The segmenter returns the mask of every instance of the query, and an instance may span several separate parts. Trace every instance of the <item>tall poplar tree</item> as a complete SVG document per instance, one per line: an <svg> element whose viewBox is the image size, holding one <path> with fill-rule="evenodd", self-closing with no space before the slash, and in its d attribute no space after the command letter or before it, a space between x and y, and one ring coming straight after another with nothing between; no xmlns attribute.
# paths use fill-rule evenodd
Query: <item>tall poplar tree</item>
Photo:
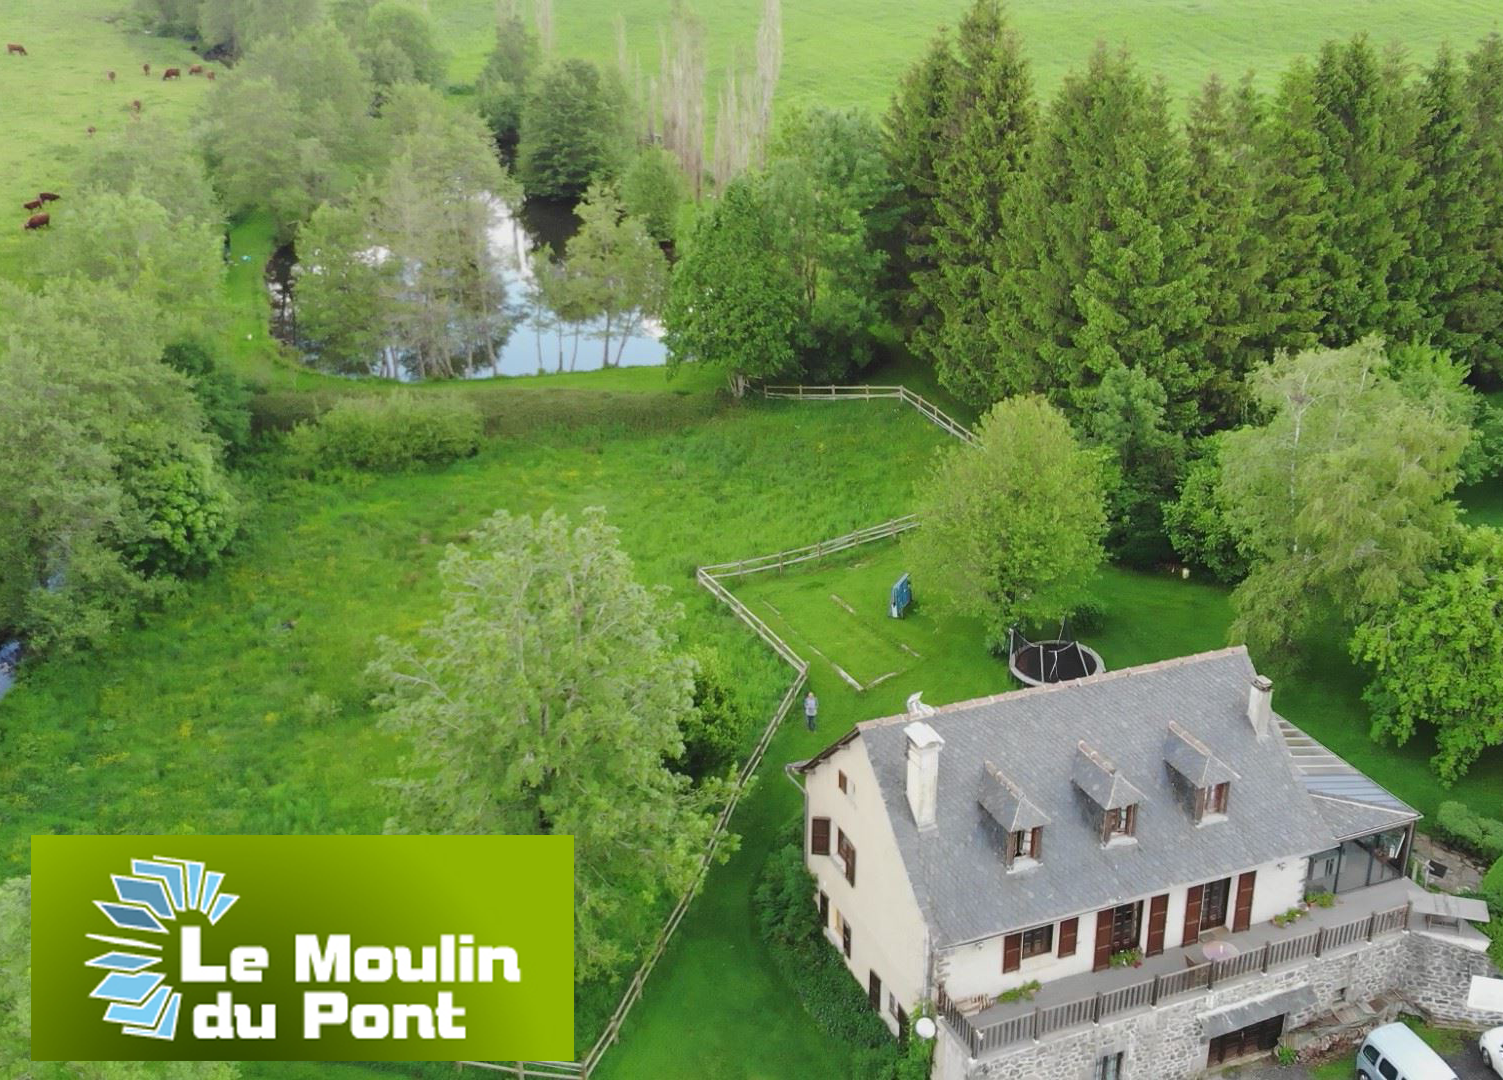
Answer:
<svg viewBox="0 0 1503 1080"><path fill-rule="evenodd" d="M996 395L1035 390L1049 393L1076 410L1085 406L1091 389L1113 366L1126 365L1140 369L1164 387L1169 429L1187 433L1202 423L1198 404L1212 373L1205 361L1205 275L1191 231L1195 210L1187 178L1188 161L1182 137L1171 122L1163 86L1149 83L1123 53L1100 48L1093 54L1085 72L1067 77L1049 112L1007 227L1009 243L1001 274L1001 299L992 306L996 338L990 352L1005 359L991 385Z"/></svg>
<svg viewBox="0 0 1503 1080"><path fill-rule="evenodd" d="M956 62L948 67L947 116L935 172L937 179L933 256L937 270L915 282L925 300L940 316L918 327L913 338L916 351L934 364L941 381L956 395L979 404L999 397L996 349L987 332L988 314L996 302L996 267L1003 254L999 240L1010 226L1004 208L1038 124L1030 72L1019 39L1005 19L998 0L976 0L959 23Z"/></svg>

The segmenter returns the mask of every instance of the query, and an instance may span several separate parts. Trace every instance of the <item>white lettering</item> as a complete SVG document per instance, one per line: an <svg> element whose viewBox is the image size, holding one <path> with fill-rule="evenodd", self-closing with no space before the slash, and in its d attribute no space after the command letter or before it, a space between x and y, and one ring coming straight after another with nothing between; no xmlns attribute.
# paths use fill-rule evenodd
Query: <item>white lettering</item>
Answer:
<svg viewBox="0 0 1503 1080"><path fill-rule="evenodd" d="M351 1031L356 1039L381 1039L386 1037L390 1028L389 1012L385 1006L377 1004L360 1004L351 1009Z"/></svg>
<svg viewBox="0 0 1503 1080"><path fill-rule="evenodd" d="M391 978L393 963L392 955L389 949L372 946L356 948L354 955L355 978L362 982L386 982Z"/></svg>
<svg viewBox="0 0 1503 1080"><path fill-rule="evenodd" d="M320 955L318 935L295 935L295 977L297 982L322 981L350 982L350 935L329 935L324 951Z"/></svg>
<svg viewBox="0 0 1503 1080"><path fill-rule="evenodd" d="M217 992L213 1004L200 1004L193 1009L192 1024L195 1038L204 1040L257 1039L269 1040L276 1038L275 1004L261 1005L260 1025L254 1023L251 1005L234 1003L230 991Z"/></svg>
<svg viewBox="0 0 1503 1080"><path fill-rule="evenodd" d="M408 1019L415 1021L418 1029L418 1039L435 1039L434 1017L432 1008L419 1004L398 1004L393 1007L394 1039L408 1039Z"/></svg>
<svg viewBox="0 0 1503 1080"><path fill-rule="evenodd" d="M304 994L304 1019L303 1034L305 1039L320 1039L322 1026L346 1023L349 1013L347 996L340 992L309 992Z"/></svg>
<svg viewBox="0 0 1503 1080"><path fill-rule="evenodd" d="M201 963L201 928L196 926L184 926L181 930L181 981L190 983L221 982L226 981L226 968L221 965L210 965L206 966Z"/></svg>
<svg viewBox="0 0 1503 1080"><path fill-rule="evenodd" d="M232 950L230 958L231 979L237 982L262 982L261 971L265 969L269 962L269 954L265 948L254 946L240 946Z"/></svg>
<svg viewBox="0 0 1503 1080"><path fill-rule="evenodd" d="M421 947L420 953L422 960L420 967L414 967L412 959L412 950L404 946L399 946L394 949L397 979L402 982L436 982L436 964L437 950L432 946Z"/></svg>
<svg viewBox="0 0 1503 1080"><path fill-rule="evenodd" d="M506 982L520 982L520 974L516 952L513 948L481 946L479 950L480 982L492 982L494 978L493 971L493 962L500 961Z"/></svg>

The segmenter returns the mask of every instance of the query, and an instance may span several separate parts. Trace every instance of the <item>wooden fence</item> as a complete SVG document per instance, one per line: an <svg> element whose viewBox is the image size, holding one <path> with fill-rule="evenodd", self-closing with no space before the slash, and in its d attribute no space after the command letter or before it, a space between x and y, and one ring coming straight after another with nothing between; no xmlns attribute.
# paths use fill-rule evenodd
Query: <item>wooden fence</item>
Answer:
<svg viewBox="0 0 1503 1080"><path fill-rule="evenodd" d="M821 401L898 399L915 408L919 413L954 437L974 446L979 442L974 432L945 413L928 400L900 385L890 386L845 386L832 384L823 386L790 385L782 386L762 386L763 397L803 401Z"/></svg>
<svg viewBox="0 0 1503 1080"><path fill-rule="evenodd" d="M1200 964L1052 1006L1040 1007L979 1026L940 988L937 995L938 1012L975 1057L1020 1042L1039 1039L1056 1032L1081 1025L1097 1023L1113 1015L1153 1007L1172 998L1198 993L1341 947L1399 931L1406 927L1410 909L1407 904L1294 937L1271 941L1226 960Z"/></svg>

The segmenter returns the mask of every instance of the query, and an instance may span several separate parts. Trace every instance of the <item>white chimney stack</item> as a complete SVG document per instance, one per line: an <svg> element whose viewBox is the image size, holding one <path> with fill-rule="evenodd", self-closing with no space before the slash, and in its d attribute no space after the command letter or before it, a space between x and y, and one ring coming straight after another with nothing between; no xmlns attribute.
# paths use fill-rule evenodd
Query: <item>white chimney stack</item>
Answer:
<svg viewBox="0 0 1503 1080"><path fill-rule="evenodd" d="M1272 691L1272 683L1266 676L1258 675L1253 678L1250 686L1247 710L1248 718L1258 738L1263 739L1270 730L1272 719L1271 697Z"/></svg>
<svg viewBox="0 0 1503 1080"><path fill-rule="evenodd" d="M930 725L922 721L914 721L904 728L907 744L906 795L917 827L921 830L934 827L936 823L938 768L938 758L945 741Z"/></svg>

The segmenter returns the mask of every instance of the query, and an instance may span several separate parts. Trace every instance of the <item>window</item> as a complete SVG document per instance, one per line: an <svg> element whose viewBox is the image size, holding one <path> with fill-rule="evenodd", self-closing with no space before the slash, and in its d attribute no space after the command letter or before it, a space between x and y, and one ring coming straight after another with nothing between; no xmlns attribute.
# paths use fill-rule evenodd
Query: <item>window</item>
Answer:
<svg viewBox="0 0 1503 1080"><path fill-rule="evenodd" d="M838 771L838 787L841 792L849 794L848 781L847 775L842 771Z"/></svg>
<svg viewBox="0 0 1503 1080"><path fill-rule="evenodd" d="M837 829L838 837L837 852L846 878L849 884L854 886L856 882L856 851L853 845L843 831Z"/></svg>
<svg viewBox="0 0 1503 1080"><path fill-rule="evenodd" d="M1209 815L1226 815L1229 799L1230 782L1221 782L1207 789L1205 803L1205 813Z"/></svg>
<svg viewBox="0 0 1503 1080"><path fill-rule="evenodd" d="M1131 837L1135 835L1136 813L1136 804L1131 804L1126 807L1104 811L1103 836L1103 842L1109 842L1116 837Z"/></svg>
<svg viewBox="0 0 1503 1080"><path fill-rule="evenodd" d="M1021 953L1023 960L1035 956L1049 954L1053 951L1054 925L1050 924L1024 931L1022 935Z"/></svg>
<svg viewBox="0 0 1503 1080"><path fill-rule="evenodd" d="M1378 1069L1381 1076L1386 1080L1397 1080L1398 1073L1394 1065L1385 1059L1378 1063Z"/></svg>
<svg viewBox="0 0 1503 1080"><path fill-rule="evenodd" d="M830 855L830 836L831 822L828 817L813 817L811 821L811 833L810 850L812 855Z"/></svg>
<svg viewBox="0 0 1503 1080"><path fill-rule="evenodd" d="M1138 947L1140 932L1142 903L1140 901L1119 906L1112 910L1110 925L1110 946L1113 953Z"/></svg>
<svg viewBox="0 0 1503 1080"><path fill-rule="evenodd" d="M852 952L852 931L851 926L843 917L840 919L841 927L841 936L844 955L850 959Z"/></svg>
<svg viewBox="0 0 1503 1080"><path fill-rule="evenodd" d="M1226 923L1230 890L1230 878L1226 878L1204 885L1199 927L1202 931L1222 926Z"/></svg>
<svg viewBox="0 0 1503 1080"><path fill-rule="evenodd" d="M1042 826L1027 830L1020 830L1009 833L1007 859L1009 866L1015 860L1020 858L1037 860L1041 858L1042 850Z"/></svg>
<svg viewBox="0 0 1503 1080"><path fill-rule="evenodd" d="M818 908L821 927L828 927L830 920L830 911L829 896L822 890L818 892Z"/></svg>
<svg viewBox="0 0 1503 1080"><path fill-rule="evenodd" d="M1094 1073L1094 1080L1120 1080L1122 1073L1124 1054L1120 1052L1115 1054L1109 1054L1098 1059Z"/></svg>
<svg viewBox="0 0 1503 1080"><path fill-rule="evenodd" d="M1362 1052L1369 1062L1375 1064L1379 1058L1379 1053L1372 1045L1366 1045L1362 1048Z"/></svg>

